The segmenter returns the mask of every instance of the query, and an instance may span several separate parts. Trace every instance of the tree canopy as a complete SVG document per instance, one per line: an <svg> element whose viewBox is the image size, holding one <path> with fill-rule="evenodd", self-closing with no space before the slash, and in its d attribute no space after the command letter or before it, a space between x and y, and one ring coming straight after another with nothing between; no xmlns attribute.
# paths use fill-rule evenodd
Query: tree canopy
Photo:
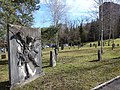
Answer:
<svg viewBox="0 0 120 90"><path fill-rule="evenodd" d="M20 25L25 26L31 27L34 21L33 14L34 11L39 9L40 8L39 3L41 1L37 0L0 0L0 32L4 32L5 33L7 23L12 24Z"/></svg>
<svg viewBox="0 0 120 90"><path fill-rule="evenodd" d="M27 0L29 1L21 0L0 0L0 6L1 4L0 9L0 23L3 24L9 23L12 24L16 24L26 26L31 26L33 22L33 10L34 12L37 8L38 9L36 5L40 2L37 0L38 1L34 0ZM25 1L23 2L14 2L16 1Z"/></svg>

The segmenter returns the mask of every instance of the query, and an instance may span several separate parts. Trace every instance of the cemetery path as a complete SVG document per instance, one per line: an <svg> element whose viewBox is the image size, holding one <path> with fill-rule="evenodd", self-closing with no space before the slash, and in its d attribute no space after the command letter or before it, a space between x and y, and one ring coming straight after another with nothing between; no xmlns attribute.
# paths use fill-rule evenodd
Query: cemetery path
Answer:
<svg viewBox="0 0 120 90"><path fill-rule="evenodd" d="M104 83L101 85L100 84L100 88L98 85L98 88L92 90L120 90L120 76L117 77L109 81Z"/></svg>

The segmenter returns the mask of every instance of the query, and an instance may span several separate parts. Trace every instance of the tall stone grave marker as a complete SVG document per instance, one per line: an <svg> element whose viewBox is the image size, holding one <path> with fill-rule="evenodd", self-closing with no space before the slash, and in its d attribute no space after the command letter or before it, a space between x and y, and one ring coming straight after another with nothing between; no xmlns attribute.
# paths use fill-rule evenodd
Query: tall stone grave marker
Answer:
<svg viewBox="0 0 120 90"><path fill-rule="evenodd" d="M24 85L24 84L29 82L39 77L42 73L42 69L41 54L41 34L39 30L26 27L24 27L16 25L8 25L8 42L9 50L8 48L9 64L9 79L11 87L13 87L17 85Z"/></svg>

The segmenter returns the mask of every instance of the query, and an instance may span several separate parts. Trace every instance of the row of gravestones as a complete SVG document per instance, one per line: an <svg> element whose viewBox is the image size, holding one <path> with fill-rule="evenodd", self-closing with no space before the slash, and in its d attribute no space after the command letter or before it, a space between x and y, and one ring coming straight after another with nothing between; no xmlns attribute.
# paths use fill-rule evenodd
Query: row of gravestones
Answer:
<svg viewBox="0 0 120 90"><path fill-rule="evenodd" d="M98 50L98 60L99 62L102 58L101 54L104 52L100 50ZM112 44L112 51L115 47L115 44ZM116 45L119 46L119 44Z"/></svg>
<svg viewBox="0 0 120 90"><path fill-rule="evenodd" d="M78 46L78 49L84 46L86 44L81 43L83 44L79 44ZM76 45L71 45L69 46L68 44L69 50L72 46L74 49ZM61 44L61 50L64 50L64 44Z"/></svg>
<svg viewBox="0 0 120 90"><path fill-rule="evenodd" d="M94 47L97 48L97 44L91 44L90 42L90 47Z"/></svg>
<svg viewBox="0 0 120 90"><path fill-rule="evenodd" d="M74 49L76 45L67 45L61 44L60 46L62 51L63 49L64 51L64 47L67 46L68 46L69 50L72 46ZM78 45L78 49L84 46L85 44L82 43L81 45ZM53 47L52 45L52 49L57 47L56 46L55 44Z"/></svg>
<svg viewBox="0 0 120 90"><path fill-rule="evenodd" d="M90 47L94 47L97 48L97 44L93 43L95 44L90 43ZM119 44L114 45L116 44L112 44L112 47L119 46L120 46ZM103 46L105 46L104 43Z"/></svg>

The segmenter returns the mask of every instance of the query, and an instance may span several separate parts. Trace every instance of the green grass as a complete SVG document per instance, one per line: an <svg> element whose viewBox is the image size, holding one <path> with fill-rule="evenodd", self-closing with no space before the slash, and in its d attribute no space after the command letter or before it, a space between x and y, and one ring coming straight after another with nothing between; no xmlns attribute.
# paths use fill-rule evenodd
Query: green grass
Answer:
<svg viewBox="0 0 120 90"><path fill-rule="evenodd" d="M6 83L7 85L8 83L8 60L0 60L0 90L5 90Z"/></svg>
<svg viewBox="0 0 120 90"><path fill-rule="evenodd" d="M120 75L120 47L116 47L113 51L111 48L111 46L107 47L106 45L104 48L104 52L102 56L102 60L100 61L96 61L97 59L97 52L100 47L95 48L93 47L89 48L89 43L83 47L79 49L76 47L74 48L73 46L71 49L65 48L65 50L61 51L60 49L59 54L59 58L58 56L57 66L53 68L52 67L48 67L49 65L49 55L50 49L43 50L43 55L42 59L43 65L43 70L45 73L45 75L30 83L22 87L14 89L17 90L89 90L94 87L100 84L117 76ZM0 76L0 81L3 82L8 80L7 71L7 64L1 65L0 63L0 72L1 78ZM120 44L120 39L116 39L116 44Z"/></svg>

